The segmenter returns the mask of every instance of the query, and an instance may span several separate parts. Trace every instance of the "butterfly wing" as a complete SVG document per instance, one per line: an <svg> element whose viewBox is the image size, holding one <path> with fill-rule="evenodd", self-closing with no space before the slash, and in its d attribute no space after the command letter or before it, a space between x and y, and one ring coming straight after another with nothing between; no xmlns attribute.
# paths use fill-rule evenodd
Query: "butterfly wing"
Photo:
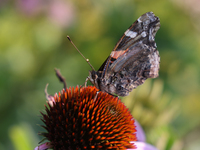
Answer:
<svg viewBox="0 0 200 150"><path fill-rule="evenodd" d="M148 78L154 78L158 76L159 67L160 59L159 55L155 41L155 35L160 27L160 23L159 18L155 16L152 12L148 12L143 15L136 20L124 33L107 59L104 63L98 70L102 72L101 77L104 81L100 87L105 88L105 86L109 86L107 92L116 94L120 96L124 96L128 94L132 89L137 87L137 86L142 84Z"/></svg>

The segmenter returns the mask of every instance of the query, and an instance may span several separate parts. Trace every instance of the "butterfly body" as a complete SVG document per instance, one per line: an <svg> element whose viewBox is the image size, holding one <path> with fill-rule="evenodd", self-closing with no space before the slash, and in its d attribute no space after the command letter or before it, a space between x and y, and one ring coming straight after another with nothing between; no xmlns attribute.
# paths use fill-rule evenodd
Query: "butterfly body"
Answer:
<svg viewBox="0 0 200 150"><path fill-rule="evenodd" d="M157 51L157 47L155 41L155 35L160 27L160 23L159 18L155 16L152 12L148 12L140 17L125 31L123 35L118 42L113 50L110 55L99 69L98 71L90 71L88 78L91 82L95 86L102 91L112 94L115 94L119 96L126 96L135 88L140 85L144 83L147 78L154 78L158 77L159 65L160 61L159 52Z"/></svg>

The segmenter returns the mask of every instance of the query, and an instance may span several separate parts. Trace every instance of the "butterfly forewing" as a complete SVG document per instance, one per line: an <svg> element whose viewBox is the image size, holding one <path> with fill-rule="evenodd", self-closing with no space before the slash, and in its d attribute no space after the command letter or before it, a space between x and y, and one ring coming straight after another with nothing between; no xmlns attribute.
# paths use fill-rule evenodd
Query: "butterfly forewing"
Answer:
<svg viewBox="0 0 200 150"><path fill-rule="evenodd" d="M148 12L140 17L125 31L123 35L118 42L113 50L110 55L109 62L105 65L108 65L103 67L108 68L111 70L117 66L118 69L113 70L115 71L119 71L119 68L123 69L122 65L123 66L131 61L138 59L138 56L146 55L146 53L142 54L141 50L142 51L146 51L144 50L149 49L149 46L155 46L155 42L154 38L156 33L160 26L159 18L155 16L152 12ZM115 60L116 61L111 61L111 59ZM103 70L107 70L109 69L105 69Z"/></svg>

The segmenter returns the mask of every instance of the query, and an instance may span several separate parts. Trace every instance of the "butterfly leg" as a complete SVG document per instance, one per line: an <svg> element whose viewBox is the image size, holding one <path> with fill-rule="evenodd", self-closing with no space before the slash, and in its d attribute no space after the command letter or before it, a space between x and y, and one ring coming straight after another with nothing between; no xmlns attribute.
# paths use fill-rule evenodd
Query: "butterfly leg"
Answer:
<svg viewBox="0 0 200 150"><path fill-rule="evenodd" d="M65 79L61 74L59 70L60 69L57 69L55 68L56 75L60 81L61 82L64 84L64 88L66 91L67 85Z"/></svg>
<svg viewBox="0 0 200 150"><path fill-rule="evenodd" d="M87 83L89 79L89 77L87 77L84 84L85 88L87 85Z"/></svg>
<svg viewBox="0 0 200 150"><path fill-rule="evenodd" d="M79 89L79 93L80 93L82 88L87 86L87 81L90 79L87 77L84 83L84 85L80 85Z"/></svg>
<svg viewBox="0 0 200 150"><path fill-rule="evenodd" d="M97 91L95 96L93 100L93 102L95 102L100 91Z"/></svg>

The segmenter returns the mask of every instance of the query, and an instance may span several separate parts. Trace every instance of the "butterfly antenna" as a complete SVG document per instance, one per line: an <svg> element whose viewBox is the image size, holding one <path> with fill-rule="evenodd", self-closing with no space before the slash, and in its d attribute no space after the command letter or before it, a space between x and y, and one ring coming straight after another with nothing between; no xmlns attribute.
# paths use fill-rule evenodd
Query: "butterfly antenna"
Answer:
<svg viewBox="0 0 200 150"><path fill-rule="evenodd" d="M72 41L68 35L67 37L68 39L72 44L75 48L86 61L90 66L91 67L93 71L95 71L94 67L90 64L89 59L86 59L84 56L78 49Z"/></svg>

